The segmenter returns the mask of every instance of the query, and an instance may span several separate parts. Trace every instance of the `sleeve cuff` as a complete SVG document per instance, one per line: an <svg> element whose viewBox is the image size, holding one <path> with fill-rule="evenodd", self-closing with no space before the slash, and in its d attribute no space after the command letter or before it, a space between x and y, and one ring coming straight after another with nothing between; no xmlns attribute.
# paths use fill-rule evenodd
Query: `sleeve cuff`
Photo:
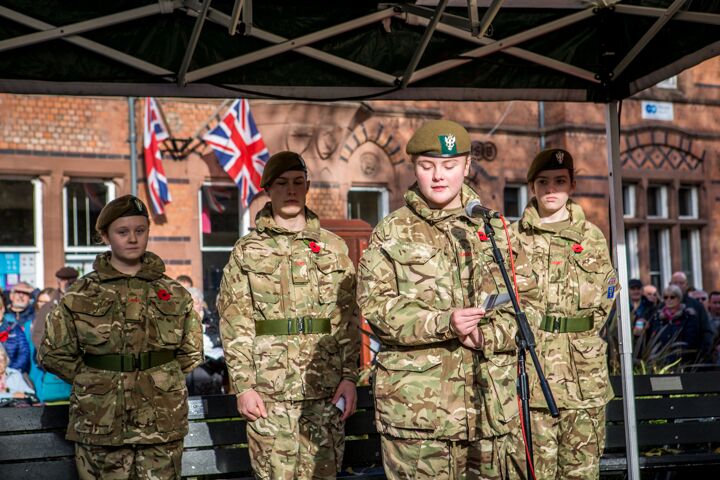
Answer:
<svg viewBox="0 0 720 480"><path fill-rule="evenodd" d="M495 352L495 348L494 327L492 323L487 323L489 324L480 325L479 328L483 336L483 343L482 352L486 359L491 358Z"/></svg>

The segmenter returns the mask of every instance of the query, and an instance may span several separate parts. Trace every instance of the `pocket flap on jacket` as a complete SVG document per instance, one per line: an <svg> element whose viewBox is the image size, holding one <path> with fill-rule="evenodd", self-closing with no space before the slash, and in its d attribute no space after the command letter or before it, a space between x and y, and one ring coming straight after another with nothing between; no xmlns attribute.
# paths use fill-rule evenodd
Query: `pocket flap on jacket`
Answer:
<svg viewBox="0 0 720 480"><path fill-rule="evenodd" d="M441 364L442 360L440 356L425 353L419 354L414 354L410 352L380 352L377 357L377 363L387 370L398 371L423 372Z"/></svg>
<svg viewBox="0 0 720 480"><path fill-rule="evenodd" d="M436 255L439 250L438 248L430 245L419 243L407 242L387 241L382 244L382 249L394 260L401 264L410 265L423 264L427 263L430 259Z"/></svg>
<svg viewBox="0 0 720 480"><path fill-rule="evenodd" d="M183 302L180 302L172 300L162 300L158 298L153 298L152 302L156 307L159 311L166 315L173 315L171 316L181 315L183 312Z"/></svg>
<svg viewBox="0 0 720 480"><path fill-rule="evenodd" d="M242 269L249 272L268 274L275 272L278 268L281 258L271 251L251 250L244 250L241 265Z"/></svg>
<svg viewBox="0 0 720 480"><path fill-rule="evenodd" d="M101 297L92 299L78 295L73 295L72 297L67 299L65 303L72 312L85 314L86 315L100 317L106 315L108 311L112 306L115 300L114 298L106 297Z"/></svg>
<svg viewBox="0 0 720 480"><path fill-rule="evenodd" d="M570 340L574 350L581 354L584 358L603 357L604 360L607 345L606 341L602 338L598 336L588 336L584 337L576 337Z"/></svg>

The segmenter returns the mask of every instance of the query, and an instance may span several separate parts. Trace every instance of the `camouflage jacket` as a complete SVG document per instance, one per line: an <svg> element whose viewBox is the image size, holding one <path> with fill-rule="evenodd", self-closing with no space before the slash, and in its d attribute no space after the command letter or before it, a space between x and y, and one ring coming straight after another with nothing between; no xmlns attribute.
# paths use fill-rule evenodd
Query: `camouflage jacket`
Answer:
<svg viewBox="0 0 720 480"><path fill-rule="evenodd" d="M580 332L556 333L540 330L537 323L534 328L539 358L558 405L563 408L588 408L604 405L614 396L609 382L606 354L607 344L598 334L605 323L617 292L617 277L610 260L606 239L597 227L585 219L583 208L570 200L567 207L570 212L570 221L554 225L541 225L535 198L527 206L521 219L511 226L531 261L532 267L536 274L546 317L593 317L591 330ZM533 370L528 369L531 377L531 406L542 408L546 405Z"/></svg>
<svg viewBox="0 0 720 480"><path fill-rule="evenodd" d="M200 321L192 308L192 298L181 285L164 275L164 264L160 258L149 252L145 253L141 270L134 277L118 272L110 263L110 252L99 254L94 264L94 271L77 281L47 318L46 333L39 350L39 359L44 368L72 384L67 439L97 445L156 444L184 438L187 432L187 393L184 374L202 363L202 333ZM126 373L90 368L83 363L83 353L96 355L155 351L171 350L176 353L176 360L146 370Z"/></svg>
<svg viewBox="0 0 720 480"><path fill-rule="evenodd" d="M493 260L490 241L479 238L478 231L484 229L482 221L466 217L463 210L434 210L429 208L415 185L405 195L406 205L388 216L375 228L369 248L364 252L359 269L358 302L363 314L382 343L382 349L377 356L377 368L374 379L377 427L380 432L403 438L432 438L456 440L470 440L507 433L507 424L517 413L515 390L515 342L516 324L510 303L497 308L486 316L480 326L486 343L480 353L464 348L450 328L450 318L453 310L481 305L488 295L506 291L499 269ZM522 303L531 317L537 313L529 303L536 291L536 283L524 254L520 252L515 258ZM501 223L493 221L496 241L507 261L507 241ZM478 195L466 185L461 193L463 206Z"/></svg>
<svg viewBox="0 0 720 480"><path fill-rule="evenodd" d="M252 388L266 400L298 400L327 398L333 395L341 379L357 380L359 344L354 296L355 290L354 270L345 242L339 237L321 228L317 216L306 208L307 226L302 232L291 232L277 226L273 218L271 205L267 204L256 216L256 230L238 240L225 268L217 303L220 316L220 327L227 365L237 394ZM256 335L256 324L268 320L307 318L330 318L331 334ZM310 247L311 241L320 248L316 253Z"/></svg>

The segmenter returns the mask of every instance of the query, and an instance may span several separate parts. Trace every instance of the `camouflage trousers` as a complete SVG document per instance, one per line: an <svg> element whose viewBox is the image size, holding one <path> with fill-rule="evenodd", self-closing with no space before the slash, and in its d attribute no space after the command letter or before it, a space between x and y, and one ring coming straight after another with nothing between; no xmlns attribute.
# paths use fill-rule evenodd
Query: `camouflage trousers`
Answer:
<svg viewBox="0 0 720 480"><path fill-rule="evenodd" d="M148 445L102 446L77 443L75 447L75 459L79 480L93 480L97 479L108 480L134 479L141 480L161 480L180 479L183 448L183 439L162 444Z"/></svg>
<svg viewBox="0 0 720 480"><path fill-rule="evenodd" d="M247 434L251 463L257 479L265 480L334 479L341 466L344 448L344 427L339 410L328 399L293 402L265 402L268 418L259 418L253 422L248 422Z"/></svg>
<svg viewBox="0 0 720 480"><path fill-rule="evenodd" d="M535 471L537 480L568 480L579 479L586 480L599 478L599 466L605 443L605 406L585 409L559 409L560 417L553 420L548 411L532 409L531 413Z"/></svg>
<svg viewBox="0 0 720 480"><path fill-rule="evenodd" d="M454 441L438 439L406 439L382 434L381 445L385 472L388 480L406 480L423 479L446 480L503 480L505 476L505 450L508 445L506 441L507 435L499 437L469 441Z"/></svg>

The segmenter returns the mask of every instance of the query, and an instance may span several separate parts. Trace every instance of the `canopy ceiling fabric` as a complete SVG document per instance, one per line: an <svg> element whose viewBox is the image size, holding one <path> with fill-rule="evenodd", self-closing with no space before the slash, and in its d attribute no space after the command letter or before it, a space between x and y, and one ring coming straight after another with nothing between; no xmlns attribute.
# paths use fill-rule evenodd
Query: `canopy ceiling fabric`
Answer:
<svg viewBox="0 0 720 480"><path fill-rule="evenodd" d="M94 0L4 0L0 10L0 91L12 93L202 97L262 97L319 100L366 99L506 100L511 99L606 102L625 98L720 52L720 0L556 0L552 1L492 0L418 0L417 4L372 1L298 0L253 1L249 0L117 0L111 3ZM238 18L236 34L229 34L234 17ZM435 13L443 8L438 22Z"/></svg>

